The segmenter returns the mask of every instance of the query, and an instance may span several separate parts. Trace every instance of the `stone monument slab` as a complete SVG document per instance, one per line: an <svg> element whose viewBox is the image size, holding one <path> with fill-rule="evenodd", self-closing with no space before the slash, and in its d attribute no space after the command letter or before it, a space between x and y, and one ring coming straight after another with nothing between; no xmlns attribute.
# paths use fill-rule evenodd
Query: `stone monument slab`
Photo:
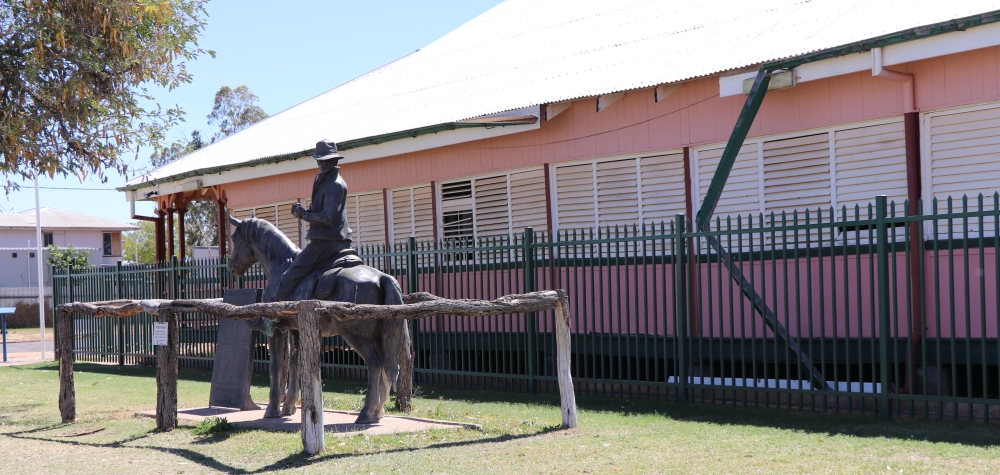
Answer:
<svg viewBox="0 0 1000 475"><path fill-rule="evenodd" d="M253 330L247 322L225 318L219 318L218 337L214 362L209 403L210 407L238 408L242 410L258 410L259 408L252 400L249 392L252 374L253 354ZM223 302L240 306L261 302L261 289L231 289L224 292Z"/></svg>

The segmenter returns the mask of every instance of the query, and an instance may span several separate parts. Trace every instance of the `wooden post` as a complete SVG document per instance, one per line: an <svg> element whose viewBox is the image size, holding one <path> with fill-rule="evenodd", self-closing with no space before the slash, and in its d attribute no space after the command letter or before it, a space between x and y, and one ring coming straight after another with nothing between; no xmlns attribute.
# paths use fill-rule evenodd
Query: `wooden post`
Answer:
<svg viewBox="0 0 1000 475"><path fill-rule="evenodd" d="M399 371L396 383L396 409L407 414L412 411L412 403L413 381L412 377L413 367L413 361L412 344L410 338L405 338L397 357L399 364ZM418 320L413 323L419 323Z"/></svg>
<svg viewBox="0 0 1000 475"><path fill-rule="evenodd" d="M72 313L67 311L61 311L57 313L59 318L58 327L59 331L57 338L59 353L59 370L60 382L59 405L62 423L74 423L76 414L74 377L73 370L73 354L72 347L74 330L73 328Z"/></svg>
<svg viewBox="0 0 1000 475"><path fill-rule="evenodd" d="M319 305L317 301L304 301L299 303L299 360L301 392L302 396L301 407L301 435L304 453L308 455L314 455L323 450L325 444L324 437L323 406L322 388L320 367L321 351L321 338L319 324L320 316L317 310Z"/></svg>
<svg viewBox="0 0 1000 475"><path fill-rule="evenodd" d="M157 430L167 432L177 427L177 389L178 367L178 330L176 314L171 310L164 309L158 313L158 322L168 324L168 338L166 346L156 346L155 351L157 364L156 371L157 394L156 415Z"/></svg>
<svg viewBox="0 0 1000 475"><path fill-rule="evenodd" d="M571 373L571 347L570 318L568 294L565 290L558 290L559 299L555 312L556 349L557 353L557 373L562 415L562 424L564 428L575 428L578 424L574 388Z"/></svg>

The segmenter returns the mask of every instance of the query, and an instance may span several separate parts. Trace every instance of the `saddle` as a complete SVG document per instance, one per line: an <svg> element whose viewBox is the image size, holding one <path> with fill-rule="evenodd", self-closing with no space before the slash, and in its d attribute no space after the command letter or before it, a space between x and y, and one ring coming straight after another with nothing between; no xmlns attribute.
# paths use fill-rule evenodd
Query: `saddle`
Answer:
<svg viewBox="0 0 1000 475"><path fill-rule="evenodd" d="M332 292L336 279L343 270L365 264L364 261L359 257L357 251L353 249L346 249L339 252L318 267L320 269L325 269L312 274L321 273L316 279L316 284L312 293L317 296L327 295Z"/></svg>
<svg viewBox="0 0 1000 475"><path fill-rule="evenodd" d="M330 273L333 272L339 273L342 269L353 267L359 265L363 265L364 261L360 257L355 249L348 248L341 251L336 254L331 258L319 266L319 268L326 269L322 274L324 277Z"/></svg>

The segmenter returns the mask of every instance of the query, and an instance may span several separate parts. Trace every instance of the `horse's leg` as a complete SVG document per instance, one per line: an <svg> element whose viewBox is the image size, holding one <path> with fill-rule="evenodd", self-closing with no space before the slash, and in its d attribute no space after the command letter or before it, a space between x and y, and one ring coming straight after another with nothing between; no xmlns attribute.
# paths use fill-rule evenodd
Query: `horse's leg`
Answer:
<svg viewBox="0 0 1000 475"><path fill-rule="evenodd" d="M365 402L355 423L360 424L366 424L378 422L378 409L384 403L383 396L383 380L384 366L376 351L375 346L371 338L358 337L347 332L342 332L341 335L356 352L364 359L368 374L368 383L365 396Z"/></svg>
<svg viewBox="0 0 1000 475"><path fill-rule="evenodd" d="M287 333L285 330L275 327L272 332L272 336L268 337L270 360L269 366L270 384L269 402L264 415L265 418L274 418L280 416L279 405L281 401L282 391L282 383L285 378L285 368L284 364L288 356L287 344Z"/></svg>
<svg viewBox="0 0 1000 475"><path fill-rule="evenodd" d="M383 371L379 379L382 387L380 400L377 406L375 417L376 420L380 420L385 414L384 407L388 402L392 385L389 377L383 369Z"/></svg>
<svg viewBox="0 0 1000 475"><path fill-rule="evenodd" d="M289 353L288 359L289 363L289 371L287 377L288 383L283 406L282 405L281 416L293 415L296 411L296 403L298 402L299 388L299 335L298 331L289 330L287 334Z"/></svg>

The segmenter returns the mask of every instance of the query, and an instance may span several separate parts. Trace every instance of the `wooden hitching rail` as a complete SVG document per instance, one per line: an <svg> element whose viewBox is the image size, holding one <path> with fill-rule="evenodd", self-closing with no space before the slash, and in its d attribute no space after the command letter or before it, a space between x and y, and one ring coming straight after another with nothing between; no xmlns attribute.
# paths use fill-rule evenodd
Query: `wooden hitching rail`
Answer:
<svg viewBox="0 0 1000 475"><path fill-rule="evenodd" d="M340 321L367 319L416 319L442 315L472 316L476 317L555 310L557 365L557 377L560 394L563 428L577 427L575 398L570 371L571 344L568 294L564 289L505 296L492 301L443 299L426 293L415 293L404 296L404 305L372 305L313 300L293 302L262 303L239 306L224 303L219 299L181 300L121 300L86 303L77 302L62 304L57 307L60 320L58 341L60 384L59 404L63 423L75 422L75 399L72 350L73 328L72 313L77 312L99 317L126 318L145 312L156 315L159 322L168 324L168 345L155 348L157 391L156 419L158 430L169 431L177 426L178 329L176 314L196 312L240 320L267 318L282 321L296 320L300 335L299 355L302 398L301 429L304 452L310 455L318 453L324 445L321 375L320 371L321 351L319 324L321 316L328 316Z"/></svg>

